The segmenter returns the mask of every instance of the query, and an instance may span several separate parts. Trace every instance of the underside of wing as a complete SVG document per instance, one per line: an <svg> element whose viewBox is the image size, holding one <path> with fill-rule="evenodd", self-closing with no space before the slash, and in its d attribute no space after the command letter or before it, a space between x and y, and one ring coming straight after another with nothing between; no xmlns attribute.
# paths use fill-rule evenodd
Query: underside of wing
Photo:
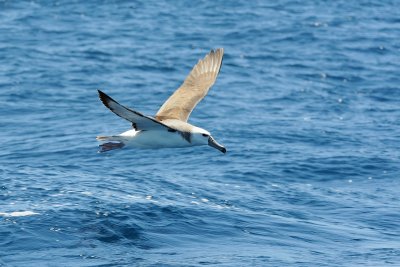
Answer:
<svg viewBox="0 0 400 267"><path fill-rule="evenodd" d="M200 60L193 68L190 73L186 78L184 82L162 106L156 114L155 118L160 121L167 119L177 119L185 122L189 119L190 114L195 107L207 94L212 85L214 84L220 70L223 56L223 49L219 48L210 52L205 58Z"/></svg>
<svg viewBox="0 0 400 267"><path fill-rule="evenodd" d="M148 116L146 116L138 112L128 108L120 104L106 94L99 90L98 90L100 101L101 99L102 103L114 113L120 117L125 119L131 122L133 127L137 130L175 130L168 126Z"/></svg>

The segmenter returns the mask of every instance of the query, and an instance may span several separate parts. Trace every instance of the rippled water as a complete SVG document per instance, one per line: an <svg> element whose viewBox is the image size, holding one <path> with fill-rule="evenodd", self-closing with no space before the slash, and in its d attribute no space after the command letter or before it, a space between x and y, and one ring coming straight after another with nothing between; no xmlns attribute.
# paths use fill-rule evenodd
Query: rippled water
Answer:
<svg viewBox="0 0 400 267"><path fill-rule="evenodd" d="M399 120L400 116L400 11L397 1L281 1L183 1L172 3L161 1L29 1L0 1L0 266L387 266L400 266L400 186L399 182L400 134ZM217 83L192 114L191 123L209 130L228 150L226 156L209 147L154 150L130 149L101 154L97 153L96 135L115 134L128 129L130 125L107 110L97 98L97 89L101 89L122 103L150 115L154 114L166 98L178 87L193 65L211 49L225 47L224 61Z"/></svg>

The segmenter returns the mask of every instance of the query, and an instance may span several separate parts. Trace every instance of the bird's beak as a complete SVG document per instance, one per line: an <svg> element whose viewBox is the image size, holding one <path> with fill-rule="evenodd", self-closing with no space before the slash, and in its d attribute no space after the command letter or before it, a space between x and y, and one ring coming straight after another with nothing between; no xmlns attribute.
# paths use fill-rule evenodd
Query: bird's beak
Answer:
<svg viewBox="0 0 400 267"><path fill-rule="evenodd" d="M208 141L208 145L215 148L219 150L223 153L225 154L227 150L226 149L226 148L216 142L212 136L209 136Z"/></svg>

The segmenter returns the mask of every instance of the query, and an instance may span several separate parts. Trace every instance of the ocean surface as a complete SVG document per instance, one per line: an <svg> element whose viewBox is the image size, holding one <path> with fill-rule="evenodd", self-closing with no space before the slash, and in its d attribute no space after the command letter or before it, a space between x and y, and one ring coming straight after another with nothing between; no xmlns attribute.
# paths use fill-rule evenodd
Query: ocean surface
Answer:
<svg viewBox="0 0 400 267"><path fill-rule="evenodd" d="M291 1L6 1L2 0L0 8L0 266L400 266L400 10L398 1ZM212 49L225 48L223 65L216 84L191 115L190 122L210 131L228 150L226 156L209 146L177 149L126 149L99 154L96 136L117 134L130 128L130 124L107 110L98 99L97 88L102 90L123 104L149 115L154 115L160 106L182 82L195 63Z"/></svg>

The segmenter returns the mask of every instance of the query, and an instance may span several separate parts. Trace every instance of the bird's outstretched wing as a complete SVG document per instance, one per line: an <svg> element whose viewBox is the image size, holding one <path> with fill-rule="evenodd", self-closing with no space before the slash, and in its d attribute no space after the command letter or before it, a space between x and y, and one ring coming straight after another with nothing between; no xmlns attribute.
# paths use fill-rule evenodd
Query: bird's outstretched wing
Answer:
<svg viewBox="0 0 400 267"><path fill-rule="evenodd" d="M98 90L100 100L101 100L104 105L117 115L131 122L133 127L137 130L166 130L175 131L175 130L160 122L148 116L146 116L134 110L128 108L120 104L116 101L103 92Z"/></svg>
<svg viewBox="0 0 400 267"><path fill-rule="evenodd" d="M214 83L221 67L223 55L223 48L218 48L220 49L213 50L195 65L183 83L168 99L160 108L155 117L159 121L167 119L177 119L186 122L195 106L206 96L209 90Z"/></svg>

